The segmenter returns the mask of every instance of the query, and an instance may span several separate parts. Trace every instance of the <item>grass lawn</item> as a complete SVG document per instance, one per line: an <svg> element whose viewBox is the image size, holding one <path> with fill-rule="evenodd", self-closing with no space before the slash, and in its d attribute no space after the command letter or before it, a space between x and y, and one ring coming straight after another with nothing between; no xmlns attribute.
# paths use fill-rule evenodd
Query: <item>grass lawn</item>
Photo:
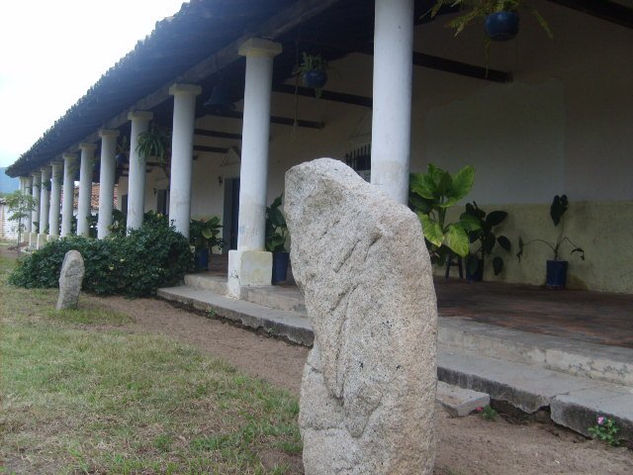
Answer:
<svg viewBox="0 0 633 475"><path fill-rule="evenodd" d="M297 423L298 403L295 397L264 382L243 375L223 362L211 358L194 348L160 336L132 334L124 328L130 317L88 303L76 311L55 312L56 290L27 290L7 286L6 277L14 265L14 260L0 256L0 387L2 402L0 417L0 473L288 473L302 450Z"/></svg>

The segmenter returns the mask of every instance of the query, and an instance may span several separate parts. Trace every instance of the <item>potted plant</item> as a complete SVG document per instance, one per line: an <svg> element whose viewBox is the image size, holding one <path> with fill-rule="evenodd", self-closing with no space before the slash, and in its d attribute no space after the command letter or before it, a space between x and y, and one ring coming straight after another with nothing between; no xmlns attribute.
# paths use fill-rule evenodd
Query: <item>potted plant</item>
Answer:
<svg viewBox="0 0 633 475"><path fill-rule="evenodd" d="M564 234L564 222L563 217L568 208L568 199L566 195L555 195L550 208L550 216L555 227L560 226L557 239L553 242L548 241L541 239L535 239L525 242L519 236L519 251L516 256L520 260L523 254L525 246L538 242L544 244L552 250L553 254L553 259L547 260L546 267L546 287L553 289L561 289L565 288L568 262L560 259L563 244L567 244L571 249L570 254L578 253L582 261L585 257L584 250L576 245L569 237Z"/></svg>
<svg viewBox="0 0 633 475"><path fill-rule="evenodd" d="M283 195L279 195L266 210L266 224L265 247L267 251L272 252L273 256L272 277L272 284L283 282L287 279L287 271L289 259L289 254L286 249L286 246L289 234L285 218L281 209Z"/></svg>
<svg viewBox="0 0 633 475"><path fill-rule="evenodd" d="M302 61L297 67L296 74L301 76L304 86L315 90L315 96L320 97L322 88L324 87L328 80L327 71L327 61L319 54L314 55L303 52L302 55Z"/></svg>
<svg viewBox="0 0 633 475"><path fill-rule="evenodd" d="M490 40L497 41L506 41L515 37L519 28L519 18L518 9L524 8L531 12L550 38L553 36L548 24L539 12L526 0L436 0L435 4L430 11L431 17L435 17L443 7L449 7L462 6L466 11L450 21L447 26L454 29L457 36L469 24L478 19L483 20L485 32Z"/></svg>
<svg viewBox="0 0 633 475"><path fill-rule="evenodd" d="M215 216L210 218L192 219L190 223L190 244L195 247L194 256L194 265L196 271L209 270L209 263L210 255L214 246L222 246L222 240L218 237L222 226L219 217Z"/></svg>
<svg viewBox="0 0 633 475"><path fill-rule="evenodd" d="M427 246L432 262L443 266L452 254L463 258L469 253L469 238L468 233L477 229L478 221L472 217L462 215L459 220L453 223L446 223L447 210L465 197L471 190L474 179L474 170L472 166L466 166L453 176L447 171L433 165L429 164L427 173L411 173L410 178L409 206L419 216Z"/></svg>
<svg viewBox="0 0 633 475"><path fill-rule="evenodd" d="M465 212L461 215L461 220L472 219L476 221L476 226L470 226L476 228L469 232L469 239L471 244L478 242L479 248L473 252L470 252L466 258L466 271L467 279L473 281L479 281L483 280L483 274L485 263L485 256L490 256L497 243L500 247L509 252L511 249L511 242L505 235L496 236L495 231L495 227L502 223L507 217L507 212L498 210L493 211L487 214L484 210L478 207L477 203L474 201L465 205ZM504 264L503 258L499 256L495 256L492 260L494 274L497 275L502 271Z"/></svg>

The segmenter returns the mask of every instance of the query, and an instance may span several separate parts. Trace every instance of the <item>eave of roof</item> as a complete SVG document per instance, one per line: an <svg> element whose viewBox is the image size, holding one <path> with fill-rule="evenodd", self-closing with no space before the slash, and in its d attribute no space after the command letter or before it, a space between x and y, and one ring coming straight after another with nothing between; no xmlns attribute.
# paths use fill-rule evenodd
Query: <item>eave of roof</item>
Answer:
<svg viewBox="0 0 633 475"><path fill-rule="evenodd" d="M60 118L23 154L6 171L7 175L14 177L28 174L44 165L98 129L110 118L130 107L139 99L151 93L214 52L242 35L260 21L281 7L290 4L293 0L193 0L182 5L181 9L173 16L157 22L154 31L136 44L135 48L112 67Z"/></svg>

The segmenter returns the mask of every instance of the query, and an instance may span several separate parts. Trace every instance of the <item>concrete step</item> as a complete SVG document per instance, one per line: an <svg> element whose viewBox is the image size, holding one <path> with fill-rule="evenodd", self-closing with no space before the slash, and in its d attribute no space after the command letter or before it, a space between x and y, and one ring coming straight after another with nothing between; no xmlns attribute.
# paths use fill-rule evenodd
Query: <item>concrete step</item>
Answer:
<svg viewBox="0 0 633 475"><path fill-rule="evenodd" d="M226 276L207 273L198 273L194 274L187 274L184 278L185 285L197 290L209 290L220 295L225 295L227 291L227 281Z"/></svg>
<svg viewBox="0 0 633 475"><path fill-rule="evenodd" d="M621 431L620 436L633 441L633 388L565 374L529 365L485 357L478 354L457 350L440 345L438 352L438 379L447 383L489 394L492 400L504 401L527 413L533 413L540 409L549 408L552 421L589 437L588 428L595 425L598 416L606 416L614 419Z"/></svg>
<svg viewBox="0 0 633 475"><path fill-rule="evenodd" d="M213 315L218 315L250 328L264 331L272 335L284 337L294 343L311 346L313 341L313 335L311 326L307 318L297 313L273 309L241 300L237 300L216 294L208 290L196 289L186 286L159 289L157 295L167 300L174 301L192 308L209 313Z"/></svg>
<svg viewBox="0 0 633 475"><path fill-rule="evenodd" d="M440 319L438 334L438 342L445 346L499 359L532 365L569 374L627 386L633 386L633 349L620 347L602 345L566 338L525 332L453 317Z"/></svg>
<svg viewBox="0 0 633 475"><path fill-rule="evenodd" d="M633 386L614 384L591 378L566 374L539 366L515 360L515 353L497 341L493 342L498 350L499 359L485 355L493 350L481 348L491 342L482 337L485 326L498 341L507 336L510 347L518 335L497 330L515 331L482 324L460 326L461 341L455 336L444 334L438 341L438 380L467 389L487 394L494 400L504 401L528 413L532 413L543 408L550 408L552 421L589 436L587 429L594 424L599 415L613 418L621 429L621 436L633 441ZM160 297L224 317L248 327L263 330L273 335L284 337L296 343L311 346L313 338L311 326L306 316L295 312L274 309L261 305L225 297L206 290L181 286L157 291ZM533 335L532 343L539 349L538 339L543 338L552 344L545 335ZM570 346L574 348L580 344L561 339L560 343L563 348ZM447 320L447 328L452 328L450 322L456 319L440 319L440 334ZM466 337L469 331L479 333L478 338L471 341Z"/></svg>

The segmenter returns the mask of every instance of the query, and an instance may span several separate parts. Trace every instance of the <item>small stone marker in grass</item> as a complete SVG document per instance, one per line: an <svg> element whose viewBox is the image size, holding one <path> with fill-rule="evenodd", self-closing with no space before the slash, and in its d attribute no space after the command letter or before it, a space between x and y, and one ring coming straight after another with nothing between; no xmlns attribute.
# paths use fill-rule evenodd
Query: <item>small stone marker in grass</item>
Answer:
<svg viewBox="0 0 633 475"><path fill-rule="evenodd" d="M376 187L367 183L341 161L320 159L293 167L286 174L286 217L291 236L291 256L295 279L304 292L307 313L314 330L314 345L308 357L302 379L299 423L304 445L303 461L306 474L429 474L433 470L435 446L434 413L436 382L436 335L437 309L430 262L419 220L408 208L389 199Z"/></svg>
<svg viewBox="0 0 633 475"><path fill-rule="evenodd" d="M65 255L62 266L59 279L59 295L56 307L57 310L69 309L73 309L77 308L79 295L80 293L85 270L83 256L76 250L70 250Z"/></svg>

